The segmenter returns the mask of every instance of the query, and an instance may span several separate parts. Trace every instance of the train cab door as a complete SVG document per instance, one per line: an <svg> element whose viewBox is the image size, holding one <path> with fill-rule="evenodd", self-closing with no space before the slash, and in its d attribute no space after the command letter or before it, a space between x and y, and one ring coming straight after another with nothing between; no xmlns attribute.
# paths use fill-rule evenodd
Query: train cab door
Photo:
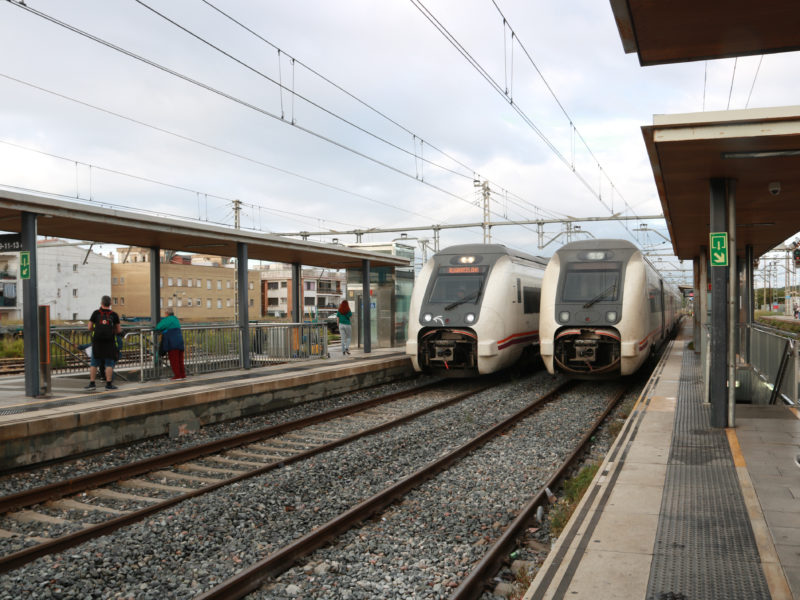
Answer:
<svg viewBox="0 0 800 600"><path fill-rule="evenodd" d="M664 283L663 279L659 280L660 286L660 298L661 320L661 335L662 339L666 337L666 313L665 304L664 287Z"/></svg>

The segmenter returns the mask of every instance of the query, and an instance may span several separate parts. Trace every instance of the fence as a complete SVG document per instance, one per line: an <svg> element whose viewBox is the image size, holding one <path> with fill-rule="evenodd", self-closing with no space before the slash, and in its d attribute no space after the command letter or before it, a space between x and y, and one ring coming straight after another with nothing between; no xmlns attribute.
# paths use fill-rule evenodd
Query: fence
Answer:
<svg viewBox="0 0 800 600"><path fill-rule="evenodd" d="M750 368L752 372L752 383L749 389L754 396L752 402L763 402L764 396L769 395L772 401L779 395L791 402L796 406L798 402L798 368L800 364L800 357L798 353L798 335L755 324L750 329ZM781 381L778 389L774 389L776 382Z"/></svg>
<svg viewBox="0 0 800 600"><path fill-rule="evenodd" d="M250 323L247 348L252 368L293 361L328 357L326 324L268 323ZM182 326L185 349L184 361L188 375L242 368L244 363L242 348L242 333L238 325ZM159 356L158 345L160 336L151 328L124 328L119 357L114 374L125 380L137 379L141 381L161 378L171 374L166 356ZM51 333L51 362L52 374L88 371L90 361L87 349L91 347L91 335L88 329L52 328Z"/></svg>

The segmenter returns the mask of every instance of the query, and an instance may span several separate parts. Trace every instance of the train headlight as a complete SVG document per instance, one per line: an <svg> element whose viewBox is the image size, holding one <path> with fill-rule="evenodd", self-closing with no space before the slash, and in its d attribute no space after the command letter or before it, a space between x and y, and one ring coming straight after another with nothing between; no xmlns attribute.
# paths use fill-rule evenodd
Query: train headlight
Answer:
<svg viewBox="0 0 800 600"><path fill-rule="evenodd" d="M608 311L606 314L606 321L614 323L617 319L618 315L616 311Z"/></svg>
<svg viewBox="0 0 800 600"><path fill-rule="evenodd" d="M428 322L429 322L433 319L432 314L428 313L425 313L423 316L423 321Z"/></svg>
<svg viewBox="0 0 800 600"><path fill-rule="evenodd" d="M475 321L475 317L476 318L474 313L468 313L465 317L466 322L468 323L472 323Z"/></svg>
<svg viewBox="0 0 800 600"><path fill-rule="evenodd" d="M570 318L570 314L569 311L561 311L558 316L559 317L559 321L563 322L567 322Z"/></svg>

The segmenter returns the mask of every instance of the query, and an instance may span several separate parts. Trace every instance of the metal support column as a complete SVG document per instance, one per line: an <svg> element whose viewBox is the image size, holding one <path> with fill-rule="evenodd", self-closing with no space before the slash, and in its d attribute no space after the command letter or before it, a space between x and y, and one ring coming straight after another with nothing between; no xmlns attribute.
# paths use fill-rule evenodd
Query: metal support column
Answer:
<svg viewBox="0 0 800 600"><path fill-rule="evenodd" d="M711 331L709 389L711 408L710 427L721 428L727 427L727 343L728 339L727 296L728 266L710 266L711 294ZM715 178L710 180L710 229L712 233L727 232L726 213L726 188L724 179Z"/></svg>
<svg viewBox="0 0 800 600"><path fill-rule="evenodd" d="M250 369L250 314L248 310L247 267L247 245L243 242L236 242L236 283L239 293L239 330L242 335L242 346L240 351L242 359L242 369Z"/></svg>
<svg viewBox="0 0 800 600"><path fill-rule="evenodd" d="M699 256L699 282L700 294L696 301L696 310L699 311L700 331L700 361L704 384L704 402L710 402L709 383L709 327L709 311L708 300L709 286L707 246L701 246L701 252Z"/></svg>
<svg viewBox="0 0 800 600"><path fill-rule="evenodd" d="M701 305L700 300L702 289L700 279L700 260L698 256L693 259L693 280L694 286L693 307L693 345L695 354L701 352L701 335L702 331L701 326L700 309Z"/></svg>
<svg viewBox="0 0 800 600"><path fill-rule="evenodd" d="M728 297L728 334L727 338L728 350L728 376L727 427L735 427L736 383L736 367L738 343L737 327L738 313L737 309L739 273L737 257L736 234L736 180L727 179L727 213L728 248L729 264L728 271L730 275Z"/></svg>
<svg viewBox="0 0 800 600"><path fill-rule="evenodd" d="M292 263L292 320L297 323L303 323L302 304L301 265L298 263Z"/></svg>
<svg viewBox="0 0 800 600"><path fill-rule="evenodd" d="M371 353L371 309L370 302L371 298L370 293L370 260L362 260L362 315L361 320L363 324L364 339L363 348L364 353Z"/></svg>
<svg viewBox="0 0 800 600"><path fill-rule="evenodd" d="M40 363L39 340L38 305L36 244L37 236L37 214L23 211L21 215L21 238L22 252L28 252L28 277L22 280L23 270L22 259L20 263L20 277L22 281L24 362L25 367L25 396L34 397L40 395Z"/></svg>
<svg viewBox="0 0 800 600"><path fill-rule="evenodd" d="M745 288L745 295L743 299L744 311L744 319L746 324L745 341L745 360L749 364L751 360L751 328L754 321L755 292L754 283L754 271L755 263L753 246L749 244L745 246L744 270Z"/></svg>
<svg viewBox="0 0 800 600"><path fill-rule="evenodd" d="M238 309L239 325L241 336L241 363L243 369L251 369L250 350L249 321L248 300L249 296L248 289L248 248L246 243L241 242L237 242L237 275L238 297Z"/></svg>
<svg viewBox="0 0 800 600"><path fill-rule="evenodd" d="M150 256L150 302L151 324L154 328L160 319L161 312L160 301L161 286L160 281L161 277L160 272L160 247L151 247L149 252Z"/></svg>

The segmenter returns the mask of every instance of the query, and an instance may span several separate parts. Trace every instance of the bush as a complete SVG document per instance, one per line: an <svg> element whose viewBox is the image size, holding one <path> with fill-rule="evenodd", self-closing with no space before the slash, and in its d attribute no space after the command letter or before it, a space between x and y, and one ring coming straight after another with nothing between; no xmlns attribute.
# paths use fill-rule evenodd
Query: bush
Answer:
<svg viewBox="0 0 800 600"><path fill-rule="evenodd" d="M5 358L20 358L24 356L24 343L21 337L4 336L0 342L0 357Z"/></svg>
<svg viewBox="0 0 800 600"><path fill-rule="evenodd" d="M599 467L599 464L590 464L579 471L577 475L564 483L564 497L557 502L551 509L549 514L550 526L550 534L554 537L558 537L561 533L569 520L583 495L593 479Z"/></svg>

